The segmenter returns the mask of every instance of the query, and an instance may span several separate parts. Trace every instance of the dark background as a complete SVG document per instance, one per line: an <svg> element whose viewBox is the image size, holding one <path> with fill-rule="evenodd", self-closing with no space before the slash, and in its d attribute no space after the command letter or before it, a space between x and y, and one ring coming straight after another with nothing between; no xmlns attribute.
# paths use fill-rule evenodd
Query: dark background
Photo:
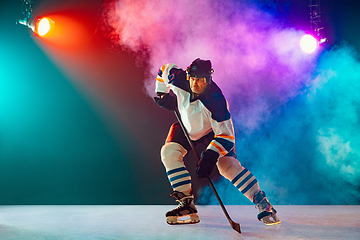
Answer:
<svg viewBox="0 0 360 240"><path fill-rule="evenodd" d="M22 16L22 1L1 1L0 12L0 204L166 204L173 203L173 199L166 197L171 190L159 154L170 124L176 120L173 114L159 108L145 92L143 82L146 72L146 64L138 63L131 52L118 46L114 47L109 38L104 37L101 18L102 1L77 0L65 1L34 1L34 14L60 14L68 19L75 19L74 24L69 20L69 34L79 36L70 40L65 38L62 42L52 43L35 36L23 25L15 24ZM356 52L360 50L359 3L348 1L333 0L321 2L323 33L329 40L329 48L345 40L353 45ZM309 27L309 14L308 1L259 1L254 1L262 9L273 14L283 21L284 25L299 28ZM196 194L207 182L197 180L195 176L193 180ZM195 163L194 158L189 155L186 159L192 173ZM279 203L286 204L300 203L290 197ZM359 197L350 203L359 203Z"/></svg>

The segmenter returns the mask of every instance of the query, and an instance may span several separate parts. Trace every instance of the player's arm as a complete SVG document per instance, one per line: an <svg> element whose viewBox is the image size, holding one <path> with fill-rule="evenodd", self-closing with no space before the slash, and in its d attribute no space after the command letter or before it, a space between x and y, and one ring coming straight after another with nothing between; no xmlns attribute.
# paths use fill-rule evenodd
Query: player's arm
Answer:
<svg viewBox="0 0 360 240"><path fill-rule="evenodd" d="M164 64L159 70L156 79L156 84L155 91L158 95L162 95L169 92L170 88L170 85L171 77L174 71L179 70L181 70L174 64Z"/></svg>
<svg viewBox="0 0 360 240"><path fill-rule="evenodd" d="M212 128L214 133L214 137L208 146L206 150L202 153L201 157L201 161L197 167L197 172L199 179L210 175L215 165L219 158L228 154L234 150L235 143L234 130L232 121L228 110L227 103L225 99L223 100L217 104L215 108L211 109L209 112L209 116Z"/></svg>
<svg viewBox="0 0 360 240"><path fill-rule="evenodd" d="M212 150L218 153L220 158L221 157L226 155L234 149L235 143L235 139L232 121L230 119L220 123L216 122L213 123L213 129L215 134L214 138L210 143L207 148Z"/></svg>
<svg viewBox="0 0 360 240"><path fill-rule="evenodd" d="M156 86L155 90L158 97L154 97L155 102L161 107L166 109L169 110L174 110L177 106L177 99L175 95L169 93L170 91L170 86L172 78L174 72L180 70L175 64L164 64L159 70L156 79Z"/></svg>

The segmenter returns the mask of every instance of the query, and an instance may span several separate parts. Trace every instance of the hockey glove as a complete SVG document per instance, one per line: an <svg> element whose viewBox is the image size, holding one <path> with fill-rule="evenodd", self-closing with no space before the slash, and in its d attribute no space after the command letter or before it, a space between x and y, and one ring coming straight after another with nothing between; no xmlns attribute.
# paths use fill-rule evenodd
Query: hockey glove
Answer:
<svg viewBox="0 0 360 240"><path fill-rule="evenodd" d="M218 159L219 155L219 153L209 149L208 149L202 153L200 162L197 166L196 168L196 172L199 178L204 178L210 175Z"/></svg>
<svg viewBox="0 0 360 240"><path fill-rule="evenodd" d="M169 94L170 93L165 93L162 98L158 97L154 97L155 102L161 107L166 109L169 110L174 111L177 106L177 97Z"/></svg>

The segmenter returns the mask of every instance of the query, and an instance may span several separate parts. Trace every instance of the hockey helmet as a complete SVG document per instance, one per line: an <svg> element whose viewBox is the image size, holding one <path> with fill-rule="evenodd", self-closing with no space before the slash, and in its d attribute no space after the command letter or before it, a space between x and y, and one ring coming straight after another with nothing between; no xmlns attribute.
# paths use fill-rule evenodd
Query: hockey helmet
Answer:
<svg viewBox="0 0 360 240"><path fill-rule="evenodd" d="M190 77L202 78L206 78L208 84L209 83L210 83L214 70L212 69L212 65L210 60L201 60L200 58L196 58L187 68L186 70L187 76L188 81Z"/></svg>

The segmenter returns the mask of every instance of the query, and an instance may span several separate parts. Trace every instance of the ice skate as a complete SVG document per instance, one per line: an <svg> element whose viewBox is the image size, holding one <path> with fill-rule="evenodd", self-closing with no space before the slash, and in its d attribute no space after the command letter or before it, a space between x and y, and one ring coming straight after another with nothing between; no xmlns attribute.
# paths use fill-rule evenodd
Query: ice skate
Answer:
<svg viewBox="0 0 360 240"><path fill-rule="evenodd" d="M276 214L277 212L272 206L266 197L265 192L261 191L254 196L253 201L253 202L258 205L256 206L259 210L259 215L258 213L257 218L265 224L268 225L273 225L281 223Z"/></svg>
<svg viewBox="0 0 360 240"><path fill-rule="evenodd" d="M171 211L167 212L166 215L166 219L167 223L171 225L180 224L192 224L200 222L200 220L197 214L197 210L193 202L193 196L186 196L183 192L173 191L170 195L170 196L175 197L177 202L179 202L179 206Z"/></svg>

